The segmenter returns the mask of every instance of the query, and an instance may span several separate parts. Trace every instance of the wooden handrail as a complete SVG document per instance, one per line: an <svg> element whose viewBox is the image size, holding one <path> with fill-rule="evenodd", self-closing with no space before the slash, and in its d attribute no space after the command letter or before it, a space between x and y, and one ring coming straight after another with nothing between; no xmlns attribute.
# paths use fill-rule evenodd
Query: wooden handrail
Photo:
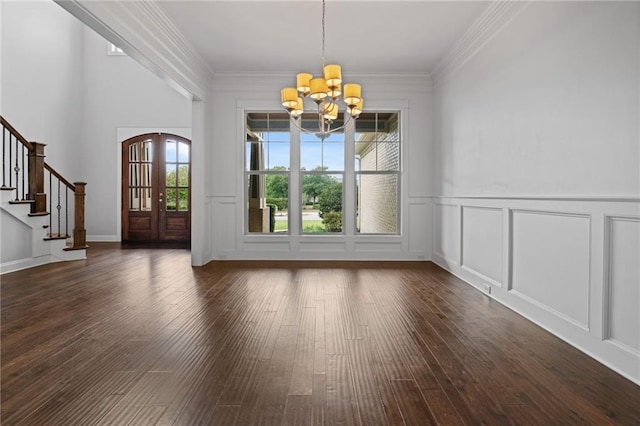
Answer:
<svg viewBox="0 0 640 426"><path fill-rule="evenodd" d="M69 188L70 190L74 192L76 191L76 187L67 180L65 178L49 165L45 162L43 167L47 170L54 176Z"/></svg>
<svg viewBox="0 0 640 426"><path fill-rule="evenodd" d="M3 118L5 117L0 116L0 124L7 129L24 145L30 150L33 150L33 147L31 143L23 136L9 123Z"/></svg>

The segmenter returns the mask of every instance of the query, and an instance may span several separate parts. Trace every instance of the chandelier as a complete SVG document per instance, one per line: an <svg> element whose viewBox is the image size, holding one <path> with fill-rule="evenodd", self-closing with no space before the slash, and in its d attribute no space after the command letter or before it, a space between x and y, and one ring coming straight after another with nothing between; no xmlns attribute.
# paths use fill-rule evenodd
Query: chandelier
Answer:
<svg viewBox="0 0 640 426"><path fill-rule="evenodd" d="M333 133L344 129L345 124L332 128L332 124L338 119L340 94L342 94L342 101L346 106L348 114L354 119L358 119L363 107L363 100L361 94L361 85L352 83L342 84L341 66L334 64L326 65L325 54L325 0L322 1L322 77L316 77L306 72L298 73L296 79L296 88L288 87L281 90L281 102L292 118L294 123L302 132L314 134L323 141ZM318 129L303 129L301 116L304 112L304 101L308 97L315 103L314 109L318 116Z"/></svg>

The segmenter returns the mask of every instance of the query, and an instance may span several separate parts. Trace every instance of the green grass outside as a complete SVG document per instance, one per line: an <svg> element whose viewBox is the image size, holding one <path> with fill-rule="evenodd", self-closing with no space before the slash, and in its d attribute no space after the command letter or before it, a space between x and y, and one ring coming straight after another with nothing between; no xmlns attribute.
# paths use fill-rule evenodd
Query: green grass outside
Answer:
<svg viewBox="0 0 640 426"><path fill-rule="evenodd" d="M303 223L303 233L322 233L326 232L323 224L321 220L305 220ZM288 225L287 221L276 221L275 228L274 232L280 232L288 230Z"/></svg>

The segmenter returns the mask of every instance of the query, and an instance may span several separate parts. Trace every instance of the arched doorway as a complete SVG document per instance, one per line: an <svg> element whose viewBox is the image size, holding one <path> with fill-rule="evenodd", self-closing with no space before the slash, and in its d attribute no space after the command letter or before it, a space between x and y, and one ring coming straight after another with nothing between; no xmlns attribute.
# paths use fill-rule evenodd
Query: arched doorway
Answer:
<svg viewBox="0 0 640 426"><path fill-rule="evenodd" d="M122 142L122 241L147 241L151 242L172 241L190 241L191 232L191 141L176 135L161 133L151 133L135 136Z"/></svg>

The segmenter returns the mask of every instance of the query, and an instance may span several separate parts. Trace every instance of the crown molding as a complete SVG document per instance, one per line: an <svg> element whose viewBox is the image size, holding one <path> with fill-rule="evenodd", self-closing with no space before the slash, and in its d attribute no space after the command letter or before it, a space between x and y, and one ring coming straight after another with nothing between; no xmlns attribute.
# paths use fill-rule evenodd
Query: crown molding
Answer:
<svg viewBox="0 0 640 426"><path fill-rule="evenodd" d="M209 66L155 2L125 2L115 1L99 2L88 0L53 0L59 5L102 36L119 47L126 53L180 92L191 98L203 99L208 91L213 73Z"/></svg>
<svg viewBox="0 0 640 426"><path fill-rule="evenodd" d="M443 83L458 69L476 54L496 35L516 16L530 3L528 1L510 0L501 0L490 3L489 5L435 67L432 72L432 76L435 88Z"/></svg>

